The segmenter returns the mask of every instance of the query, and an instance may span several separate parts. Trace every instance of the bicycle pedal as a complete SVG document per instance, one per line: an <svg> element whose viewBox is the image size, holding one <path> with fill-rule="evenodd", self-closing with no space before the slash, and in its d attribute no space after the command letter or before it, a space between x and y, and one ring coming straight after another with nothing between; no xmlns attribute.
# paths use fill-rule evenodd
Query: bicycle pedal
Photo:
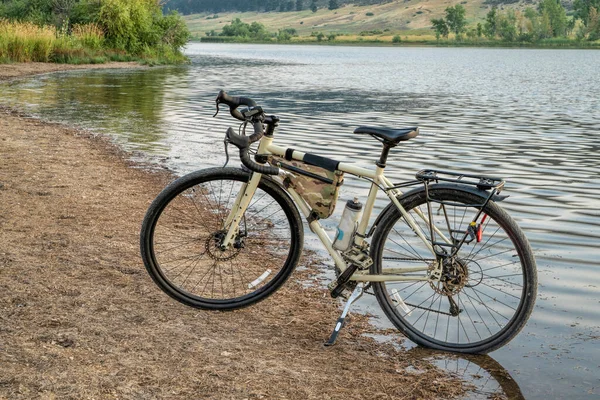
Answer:
<svg viewBox="0 0 600 400"><path fill-rule="evenodd" d="M358 265L351 264L337 279L336 281L332 282L329 286L330 293L331 297L336 298L341 295L346 288L348 283L353 284L349 282L350 277L355 273L358 268Z"/></svg>

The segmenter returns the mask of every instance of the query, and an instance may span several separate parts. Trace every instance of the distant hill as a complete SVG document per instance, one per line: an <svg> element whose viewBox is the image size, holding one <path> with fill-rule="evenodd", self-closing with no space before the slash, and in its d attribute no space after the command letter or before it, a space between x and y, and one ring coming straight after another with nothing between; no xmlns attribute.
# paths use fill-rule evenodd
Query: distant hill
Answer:
<svg viewBox="0 0 600 400"><path fill-rule="evenodd" d="M318 8L340 7L348 4L363 5L383 4L393 2L393 0L334 0L333 2L329 0L229 0L225 1L221 0L169 0L165 2L164 7L166 11L172 10L176 10L185 15L196 13L240 12L254 11L259 12L268 12L272 11L279 12L300 11L310 9L314 5Z"/></svg>
<svg viewBox="0 0 600 400"><path fill-rule="evenodd" d="M248 11L207 12L184 16L189 28L194 36L201 37L212 31L221 32L223 26L238 18L247 23L260 22L270 31L276 32L280 29L294 28L300 36L308 36L313 32L319 31L328 34L339 34L358 35L362 32L380 31L390 35L399 34L413 36L432 36L430 19L444 17L446 7L461 3L466 9L468 24L482 22L492 5L484 3L487 0L404 0L386 1L362 0L355 3L374 3L365 5L348 3L330 11L324 1L319 1L320 8L315 13L308 9L287 12L273 11L266 12ZM281 0L241 0L237 2L233 0L226 2L214 0L173 0L165 5L169 7L182 2L207 4L212 3L226 4L233 7L234 3L250 3L255 4ZM509 5L500 4L498 8L511 7L523 8L533 4L528 0ZM304 0L304 4L310 4L310 0Z"/></svg>

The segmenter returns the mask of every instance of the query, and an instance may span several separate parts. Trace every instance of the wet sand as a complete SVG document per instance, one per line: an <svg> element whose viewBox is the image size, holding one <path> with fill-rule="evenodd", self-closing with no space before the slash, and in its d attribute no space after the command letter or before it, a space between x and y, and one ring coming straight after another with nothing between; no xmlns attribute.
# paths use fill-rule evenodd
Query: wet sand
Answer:
<svg viewBox="0 0 600 400"><path fill-rule="evenodd" d="M352 313L334 348L323 347L340 312L339 303L316 285L306 288L305 282L315 281L319 271L308 253L285 286L268 300L236 312L199 311L179 304L161 292L146 273L139 255L138 238L142 218L151 201L172 177L169 172L146 168L133 162L106 138L53 123L43 122L5 108L0 110L0 398L15 399L50 398L70 399L103 398L320 399L376 398L411 399L452 398L465 389L459 380L434 367L415 352L401 351L363 335L375 332L365 316ZM63 66L52 64L0 65L0 79L70 69L79 69L87 66Z"/></svg>

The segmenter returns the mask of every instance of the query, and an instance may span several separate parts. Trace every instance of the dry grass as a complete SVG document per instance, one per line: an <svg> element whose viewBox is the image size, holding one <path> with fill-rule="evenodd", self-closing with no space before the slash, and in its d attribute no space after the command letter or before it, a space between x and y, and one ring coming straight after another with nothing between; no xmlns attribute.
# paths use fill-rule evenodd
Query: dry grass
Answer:
<svg viewBox="0 0 600 400"><path fill-rule="evenodd" d="M322 347L339 314L339 304L317 285L306 288L304 282L316 282L320 271L309 253L302 258L301 267L281 290L259 305L233 312L205 312L183 306L160 292L147 275L139 258L138 239L140 224L149 203L171 177L167 172L150 173L127 162L122 153L106 140L85 133L0 111L0 202L2 210L0 221L0 398L21 399L44 398L78 399L83 398L209 398L213 399L246 398L330 399L363 398L426 399L455 397L464 392L464 383L433 366L425 357L374 341L363 334L376 332L365 316L352 314L335 347Z"/></svg>
<svg viewBox="0 0 600 400"><path fill-rule="evenodd" d="M56 37L56 29L52 27L40 27L32 23L26 22L23 23L0 20L0 61L5 60L9 60L15 62L28 62L35 61L48 62Z"/></svg>
<svg viewBox="0 0 600 400"><path fill-rule="evenodd" d="M92 59L100 57L104 36L102 30L95 24L75 25L70 33L62 32L51 26L39 26L29 22L13 22L6 20L0 20L0 62L47 62L51 61L76 63L81 59Z"/></svg>
<svg viewBox="0 0 600 400"><path fill-rule="evenodd" d="M0 192L3 215L0 223L0 397L15 399L48 398L283 398L295 399L390 398L452 398L464 391L461 382L432 366L428 361L365 337L364 332L374 332L364 316L353 314L335 347L327 350L322 344L328 336L339 313L338 304L317 287L303 288L302 281L313 281L319 272L306 256L300 264L308 268L295 274L285 287L264 302L244 310L224 313L193 310L174 302L156 288L145 272L138 254L139 223L149 203L169 177L131 168L108 142L57 126L4 114L0 120L2 186ZM409 366L419 373L404 373Z"/></svg>
<svg viewBox="0 0 600 400"><path fill-rule="evenodd" d="M382 35L392 37L396 34L401 34L404 41L404 36L414 36L420 40L428 40L420 37L425 35L433 37L430 19L444 17L446 8L461 2L453 0L415 0L408 2L397 0L388 3L368 6L348 5L335 10L319 9L315 14L308 10L289 12L282 12L258 13L254 12L236 13L219 13L217 18L212 18L213 14L197 14L184 17L193 35L204 36L205 32L213 30L220 32L225 24L230 23L232 19L239 18L243 21L249 23L256 21L264 24L270 32L276 32L280 29L293 28L297 30L300 36L308 37L313 32L318 31L328 34L359 35L361 31L380 30L389 30ZM463 4L467 11L468 23L473 24L482 21L490 7L483 4L483 0L474 0ZM372 17L366 14L373 13Z"/></svg>
<svg viewBox="0 0 600 400"><path fill-rule="evenodd" d="M72 31L72 36L77 40L85 47L92 49L99 49L103 46L104 40L104 33L100 26L94 23L87 24L77 24L73 26Z"/></svg>

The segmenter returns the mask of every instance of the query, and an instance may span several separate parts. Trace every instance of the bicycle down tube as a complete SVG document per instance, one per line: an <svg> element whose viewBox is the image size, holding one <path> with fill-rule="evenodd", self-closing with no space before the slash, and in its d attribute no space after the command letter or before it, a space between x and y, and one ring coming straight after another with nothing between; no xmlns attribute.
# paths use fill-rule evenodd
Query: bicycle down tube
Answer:
<svg viewBox="0 0 600 400"><path fill-rule="evenodd" d="M337 166L338 170L358 177L369 178L373 181L370 188L368 197L360 223L357 230L356 244L360 246L368 227L368 223L373 210L378 191L380 186L386 190L388 196L402 214L409 225L435 257L435 251L420 227L413 218L400 204L396 198L399 190L389 190L394 186L383 174L384 168L378 167L374 170L360 167L347 163L340 162ZM332 241L318 220L309 219L311 210L302 197L292 188L286 189L303 214L309 221L309 227L319 238L341 272L347 268L347 264L337 250L333 248ZM352 275L351 280L362 281L390 281L429 280L430 278L424 275L420 277L409 277L401 275L412 272L425 272L429 268L423 267L413 267L415 268L388 269L389 274L383 275L374 275L362 273L356 273ZM299 151L282 147L272 144L272 138L264 137L265 146L262 141L259 150L259 154L271 154L282 156L291 154L291 158L301 162L307 154ZM427 217L419 211L421 218L428 222ZM436 229L445 241L449 241Z"/></svg>

